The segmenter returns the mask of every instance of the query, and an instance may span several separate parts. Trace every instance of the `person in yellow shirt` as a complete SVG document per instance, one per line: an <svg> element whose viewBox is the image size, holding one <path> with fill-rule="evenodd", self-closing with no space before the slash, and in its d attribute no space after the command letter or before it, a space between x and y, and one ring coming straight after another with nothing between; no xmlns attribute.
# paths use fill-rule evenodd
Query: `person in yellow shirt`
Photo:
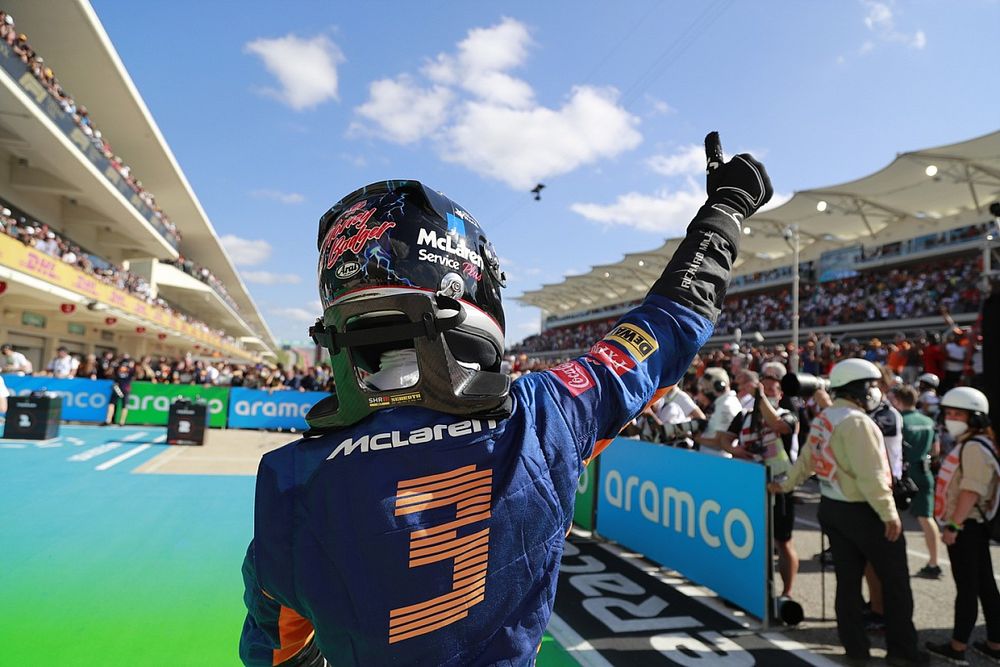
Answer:
<svg viewBox="0 0 1000 667"><path fill-rule="evenodd" d="M978 615L978 604L981 600L986 623L986 641L973 643L972 648L995 662L1000 662L1000 592L993 575L994 571L990 553L989 521L995 517L1000 501L998 490L1000 483L1000 452L997 448L995 434L990 424L988 400L982 392L970 387L957 387L948 391L941 399L945 428L958 442L942 463L935 488L935 516L945 525L940 536L947 547L956 588L953 632L950 642L926 645L929 651L955 664L969 664L965 659L965 652Z"/></svg>
<svg viewBox="0 0 1000 667"><path fill-rule="evenodd" d="M875 365L863 359L847 359L835 364L830 376L830 388L836 400L812 421L809 437L787 479L783 483L772 482L768 489L773 493L789 493L813 474L819 478L821 495L819 518L822 529L830 538L837 585L835 606L839 638L851 663L863 664L870 658L870 641L864 627L861 582L866 563L871 563L883 584L886 624L887 661L891 666L928 665L929 656L918 649L917 634L912 619L913 605L902 525L893 500L889 462L881 432L866 412L876 407L882 398L878 383L881 373Z"/></svg>

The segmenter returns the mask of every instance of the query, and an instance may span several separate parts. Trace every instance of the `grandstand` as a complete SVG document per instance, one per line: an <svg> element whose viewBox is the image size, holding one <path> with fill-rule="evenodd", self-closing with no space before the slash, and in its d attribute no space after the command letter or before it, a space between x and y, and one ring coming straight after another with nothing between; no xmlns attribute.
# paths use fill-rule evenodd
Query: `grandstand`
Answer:
<svg viewBox="0 0 1000 667"><path fill-rule="evenodd" d="M882 336L944 327L943 309L960 325L975 322L980 306L982 278L1000 268L996 222L988 207L1000 198L1000 131L959 143L900 154L879 172L844 184L798 192L785 204L763 211L748 221L732 285L710 346L734 340L734 335L760 333L757 339L782 344L795 338L794 291L798 290L798 322L804 331L839 337ZM541 358L567 356L584 351L617 317L638 303L658 276L680 240L670 238L660 248L628 254L618 263L596 266L584 274L522 294L518 301L542 308L542 331L513 350Z"/></svg>
<svg viewBox="0 0 1000 667"><path fill-rule="evenodd" d="M275 356L276 342L92 8L85 0L60 3L58 13L49 4L28 0L10 0L3 7L17 22L4 24L0 42L0 291L3 295L0 335L41 369L60 345L79 355L112 352L175 357L185 354L254 363Z"/></svg>

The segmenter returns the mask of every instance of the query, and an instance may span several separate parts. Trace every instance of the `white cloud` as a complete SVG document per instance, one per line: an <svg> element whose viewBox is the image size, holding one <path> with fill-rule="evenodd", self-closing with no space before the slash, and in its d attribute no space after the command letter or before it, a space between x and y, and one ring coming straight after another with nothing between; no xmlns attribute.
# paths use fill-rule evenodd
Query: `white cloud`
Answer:
<svg viewBox="0 0 1000 667"><path fill-rule="evenodd" d="M301 282L301 278L298 274L280 273L275 273L267 271L243 271L241 274L244 280L249 283L273 285L278 284L297 284Z"/></svg>
<svg viewBox="0 0 1000 667"><path fill-rule="evenodd" d="M862 0L866 10L866 14L863 20L864 24L878 42L903 44L920 51L927 45L927 37L923 30L918 29L912 34L898 29L896 25L896 17L893 10L894 2L882 2L875 0ZM864 55L874 50L876 43L871 40L866 40L859 50L859 55Z"/></svg>
<svg viewBox="0 0 1000 667"><path fill-rule="evenodd" d="M298 204L305 201L305 197L299 193L288 193L276 190L266 189L258 189L250 192L252 197L263 199L270 199L285 204Z"/></svg>
<svg viewBox="0 0 1000 667"><path fill-rule="evenodd" d="M694 215L705 200L705 192L690 181L687 189L671 192L665 191L650 195L634 192L627 193L619 196L613 204L576 203L571 206L571 210L588 219L608 225L627 226L641 231L657 233L666 238L671 238L681 236Z"/></svg>
<svg viewBox="0 0 1000 667"><path fill-rule="evenodd" d="M791 199L792 195L791 193L779 193L775 192L769 202L759 209L759 212L765 212L777 208Z"/></svg>
<svg viewBox="0 0 1000 667"><path fill-rule="evenodd" d="M220 240L223 246L236 265L257 265L269 258L272 250L271 245L266 241L261 239L255 240L246 239L233 235L223 235Z"/></svg>
<svg viewBox="0 0 1000 667"><path fill-rule="evenodd" d="M329 99L338 99L338 75L336 66L345 59L339 49L327 36L321 35L309 39L290 34L279 38L260 38L246 44L244 50L261 58L266 69L278 79L282 89L264 88L264 93L287 104L297 111L313 107Z"/></svg>
<svg viewBox="0 0 1000 667"><path fill-rule="evenodd" d="M643 140L637 129L639 119L618 105L618 91L587 86L574 87L561 108L550 108L537 104L532 86L508 72L526 61L531 40L526 25L507 17L495 26L471 29L453 52L439 54L422 68L421 75L427 79L426 85L407 74L370 83L369 99L355 110L360 120L352 125L352 131L367 130L395 143L407 144L430 138L441 160L460 164L481 175L499 180L517 189L529 188L544 179L617 155L638 145Z"/></svg>
<svg viewBox="0 0 1000 667"><path fill-rule="evenodd" d="M449 105L454 94L445 87L436 85L429 88L422 88L404 74L396 79L383 79L372 82L369 87L369 100L354 110L360 115L368 119L378 128L375 133L392 142L402 144L413 143L435 132L446 120ZM352 131L365 130L365 125L353 124Z"/></svg>
<svg viewBox="0 0 1000 667"><path fill-rule="evenodd" d="M647 161L647 165L655 172L669 177L681 175L688 175L702 173L706 170L706 158L704 146L692 145L684 146L672 155L657 155L650 157Z"/></svg>
<svg viewBox="0 0 1000 667"><path fill-rule="evenodd" d="M270 312L280 317L290 319L294 321L298 321L312 323L322 315L321 311L312 311L306 308L294 307L285 307L283 308L272 308Z"/></svg>
<svg viewBox="0 0 1000 667"><path fill-rule="evenodd" d="M867 2L868 11L864 19L865 24L869 30L892 30L893 26L893 15L889 6L881 2Z"/></svg>
<svg viewBox="0 0 1000 667"><path fill-rule="evenodd" d="M468 36L458 44L457 54L439 54L436 59L425 66L423 72L430 79L440 84L461 87L481 100L521 108L530 106L534 97L533 91L528 84L505 73L509 69L522 65L527 57L527 50L531 42L527 27L514 19L504 18L500 24L487 28L475 28L469 31Z"/></svg>
<svg viewBox="0 0 1000 667"><path fill-rule="evenodd" d="M615 156L638 145L642 138L636 128L639 120L617 105L617 91L582 86L574 88L570 98L562 108L555 110L540 106L529 109L518 109L480 102L467 102L459 120L446 131L445 148L442 159L460 164L479 174L497 179L517 189L526 189L549 177L569 172L582 165Z"/></svg>
<svg viewBox="0 0 1000 667"><path fill-rule="evenodd" d="M644 97L650 104L652 108L652 115L662 115L674 113L676 110L666 102L651 95L647 94Z"/></svg>

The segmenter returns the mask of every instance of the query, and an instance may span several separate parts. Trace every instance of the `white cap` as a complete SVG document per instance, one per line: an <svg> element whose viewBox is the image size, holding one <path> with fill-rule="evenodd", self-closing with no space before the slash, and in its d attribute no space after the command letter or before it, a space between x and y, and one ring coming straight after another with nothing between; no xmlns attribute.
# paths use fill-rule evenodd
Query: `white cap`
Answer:
<svg viewBox="0 0 1000 667"><path fill-rule="evenodd" d="M980 391L971 387L956 387L945 393L940 402L941 407L948 407L986 414L989 414L989 405L987 397Z"/></svg>
<svg viewBox="0 0 1000 667"><path fill-rule="evenodd" d="M940 381L939 377L935 374L931 373L924 373L918 377L918 383L923 383L935 388L939 387Z"/></svg>
<svg viewBox="0 0 1000 667"><path fill-rule="evenodd" d="M874 364L864 359L850 358L838 362L833 368L830 375L830 387L834 389L859 380L878 380L882 378L882 374Z"/></svg>

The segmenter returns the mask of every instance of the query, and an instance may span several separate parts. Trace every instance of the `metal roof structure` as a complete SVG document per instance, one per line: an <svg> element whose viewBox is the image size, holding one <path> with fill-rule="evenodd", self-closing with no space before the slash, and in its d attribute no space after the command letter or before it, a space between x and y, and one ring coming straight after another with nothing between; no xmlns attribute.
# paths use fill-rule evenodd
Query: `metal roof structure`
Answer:
<svg viewBox="0 0 1000 667"><path fill-rule="evenodd" d="M791 199L777 207L760 212L747 220L734 275L745 275L791 265L792 246L782 240L785 231L795 224L799 230L802 263L819 258L825 251L867 243L884 244L982 222L990 204L1000 198L1000 130L987 135L953 144L898 154L890 164L873 174L842 184L796 192ZM552 315L570 315L642 298L659 275L681 240L677 238L666 240L660 248L628 254L618 262L593 267L588 273L565 278L564 282L546 285L517 297L523 304L537 306Z"/></svg>

